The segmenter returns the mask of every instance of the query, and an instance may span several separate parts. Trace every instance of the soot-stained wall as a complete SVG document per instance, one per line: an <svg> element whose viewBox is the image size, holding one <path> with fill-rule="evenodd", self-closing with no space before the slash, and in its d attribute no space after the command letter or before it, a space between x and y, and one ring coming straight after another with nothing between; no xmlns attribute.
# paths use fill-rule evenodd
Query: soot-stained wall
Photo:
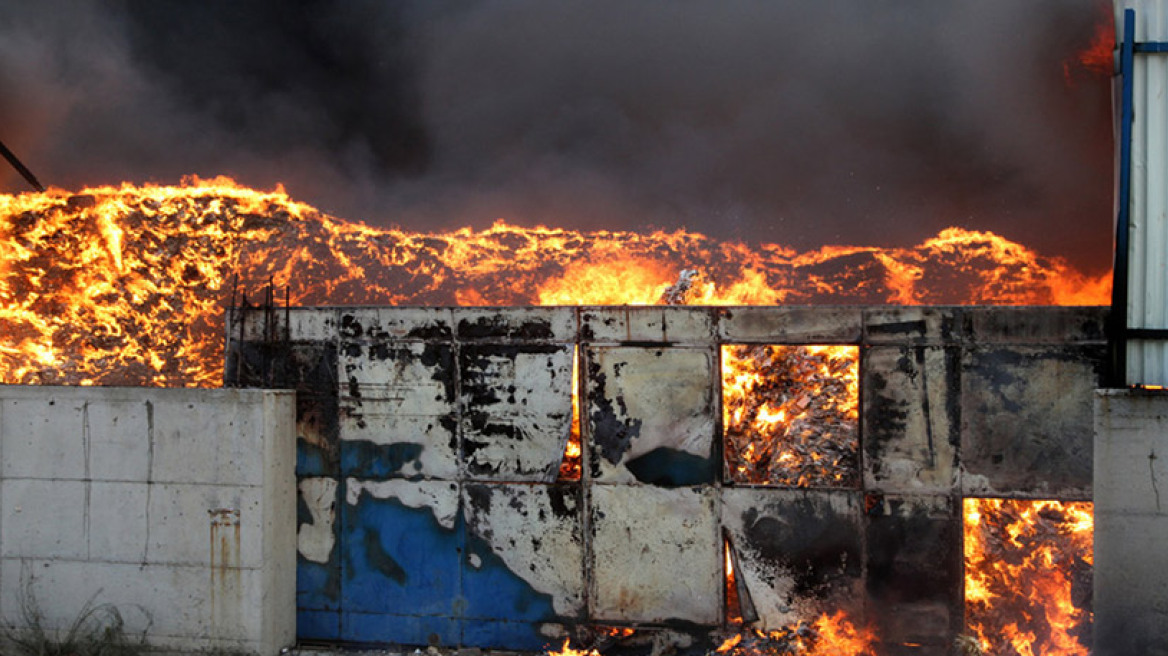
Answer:
<svg viewBox="0 0 1168 656"><path fill-rule="evenodd" d="M1092 461L1092 391L1100 385L1106 353L1104 308L872 307L732 307L387 308L360 307L235 311L230 321L227 384L294 388L297 393L299 514L298 635L303 640L536 649L593 626L633 626L648 634L669 631L700 643L726 620L725 549L729 546L748 612L770 628L841 608L878 628L884 654L902 653L905 643L942 652L962 628L961 498L968 495L1090 500ZM859 471L844 487L808 489L731 483L722 456L721 351L723 344L845 344L859 346ZM573 386L579 390L583 453L580 479L563 481L559 470L573 427Z"/></svg>

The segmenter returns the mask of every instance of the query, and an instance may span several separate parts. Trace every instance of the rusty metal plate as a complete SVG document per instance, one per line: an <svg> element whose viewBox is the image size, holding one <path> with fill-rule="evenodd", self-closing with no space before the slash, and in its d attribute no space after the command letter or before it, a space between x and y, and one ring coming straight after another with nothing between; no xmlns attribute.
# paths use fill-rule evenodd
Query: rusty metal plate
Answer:
<svg viewBox="0 0 1168 656"><path fill-rule="evenodd" d="M720 621L722 589L722 565L715 505L715 491L711 488L682 488L668 489L646 486L614 485L594 485L591 489L590 617L595 621L660 623L674 620L710 625Z"/></svg>
<svg viewBox="0 0 1168 656"><path fill-rule="evenodd" d="M572 411L572 370L573 346L569 344L538 344L508 345L479 344L462 346L460 353L461 397L463 416L463 453L466 475L469 479L496 481L537 481L550 482L556 479L571 429Z"/></svg>
<svg viewBox="0 0 1168 656"><path fill-rule="evenodd" d="M683 486L714 482L718 467L714 452L716 429L716 410L715 353L709 348L591 347L587 351L587 415L591 439L588 444L592 478L602 482L641 483L664 486Z"/></svg>

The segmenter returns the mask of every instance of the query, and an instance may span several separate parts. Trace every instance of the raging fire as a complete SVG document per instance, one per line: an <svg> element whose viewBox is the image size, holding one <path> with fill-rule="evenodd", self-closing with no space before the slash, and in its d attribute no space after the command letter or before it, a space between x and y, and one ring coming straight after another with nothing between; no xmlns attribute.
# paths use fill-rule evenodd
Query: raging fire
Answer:
<svg viewBox="0 0 1168 656"><path fill-rule="evenodd" d="M796 487L845 487L855 483L858 470L858 408L859 404L858 347L843 345L817 346L727 345L722 347L723 428L726 460L730 479L736 482Z"/></svg>
<svg viewBox="0 0 1168 656"><path fill-rule="evenodd" d="M994 234L950 228L912 248L832 247L801 253L779 245L720 242L695 232L581 232L543 227L523 228L499 222L487 229L431 233L376 228L338 220L288 198L282 190L256 191L221 178L187 180L182 186L125 185L0 196L0 327L7 338L0 347L0 381L10 383L217 386L222 370L222 314L236 288L254 290L269 282L288 291L291 304L491 305L656 303L686 266L700 271L683 302L705 304L815 303L992 304L1096 304L1106 302L1110 278L1085 276L1060 259L1044 257Z"/></svg>
<svg viewBox="0 0 1168 656"><path fill-rule="evenodd" d="M1091 620L1090 599L1091 568L1093 561L1093 508L1092 503L969 498L964 500L964 541L966 624L985 652L1001 656L1085 656L1089 653Z"/></svg>

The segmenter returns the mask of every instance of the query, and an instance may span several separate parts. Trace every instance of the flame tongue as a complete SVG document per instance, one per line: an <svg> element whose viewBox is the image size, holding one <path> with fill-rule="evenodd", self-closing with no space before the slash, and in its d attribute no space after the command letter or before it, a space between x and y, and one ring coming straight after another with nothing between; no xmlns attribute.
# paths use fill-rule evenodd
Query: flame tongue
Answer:
<svg viewBox="0 0 1168 656"><path fill-rule="evenodd" d="M1091 280L1057 259L1044 258L992 234L949 229L915 248L831 247L803 254L775 245L723 244L693 232L582 232L545 228L520 228L500 222L486 230L425 234L339 222L287 197L282 190L259 192L221 179L191 179L182 186L132 186L91 188L72 196L62 191L0 196L0 326L7 338L0 348L0 381L9 383L120 384L183 386L218 384L222 365L222 308L229 299L233 273L251 290L269 281L290 288L292 304L494 305L658 303L664 298L692 304L857 303L976 303L1027 304L1107 302L1108 277ZM697 270L668 295L682 267Z"/></svg>
<svg viewBox="0 0 1168 656"><path fill-rule="evenodd" d="M1093 528L1092 503L1086 502L1030 501L995 499L964 499L966 625L976 634L982 648L992 654L1031 656L1085 656L1089 653L1079 637L1090 626L1089 589Z"/></svg>

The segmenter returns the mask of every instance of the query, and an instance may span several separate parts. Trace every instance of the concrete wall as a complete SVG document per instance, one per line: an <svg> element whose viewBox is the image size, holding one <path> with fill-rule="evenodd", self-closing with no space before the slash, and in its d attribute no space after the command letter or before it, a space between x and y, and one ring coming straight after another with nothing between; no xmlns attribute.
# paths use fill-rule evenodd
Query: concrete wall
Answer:
<svg viewBox="0 0 1168 656"><path fill-rule="evenodd" d="M1094 591L1096 656L1147 655L1168 655L1168 511L1168 392L1144 390L1100 390L1095 398L1095 445L1094 460L1095 512Z"/></svg>
<svg viewBox="0 0 1168 656"><path fill-rule="evenodd" d="M118 606L132 632L148 631L148 641L159 648L189 651L208 648L240 649L270 656L294 642L295 512L294 395L290 392L251 390L26 387L0 386L0 615L15 622L20 616L21 595L30 590L52 627L67 626L88 599Z"/></svg>
<svg viewBox="0 0 1168 656"><path fill-rule="evenodd" d="M764 625L774 626L841 608L880 627L884 654L945 653L963 624L961 498L972 496L1091 499L1092 398L1105 364L1104 308L870 307L746 307L374 308L308 308L235 316L226 364L229 382L297 389L299 491L298 630L301 639L535 649L588 626L633 626L642 634L676 629L699 637L725 622L724 544L731 543L742 588ZM803 488L737 483L723 458L720 359L725 344L844 344L858 346L860 370L859 450L844 485ZM572 351L579 352L584 476L576 481L556 480L571 421Z"/></svg>

